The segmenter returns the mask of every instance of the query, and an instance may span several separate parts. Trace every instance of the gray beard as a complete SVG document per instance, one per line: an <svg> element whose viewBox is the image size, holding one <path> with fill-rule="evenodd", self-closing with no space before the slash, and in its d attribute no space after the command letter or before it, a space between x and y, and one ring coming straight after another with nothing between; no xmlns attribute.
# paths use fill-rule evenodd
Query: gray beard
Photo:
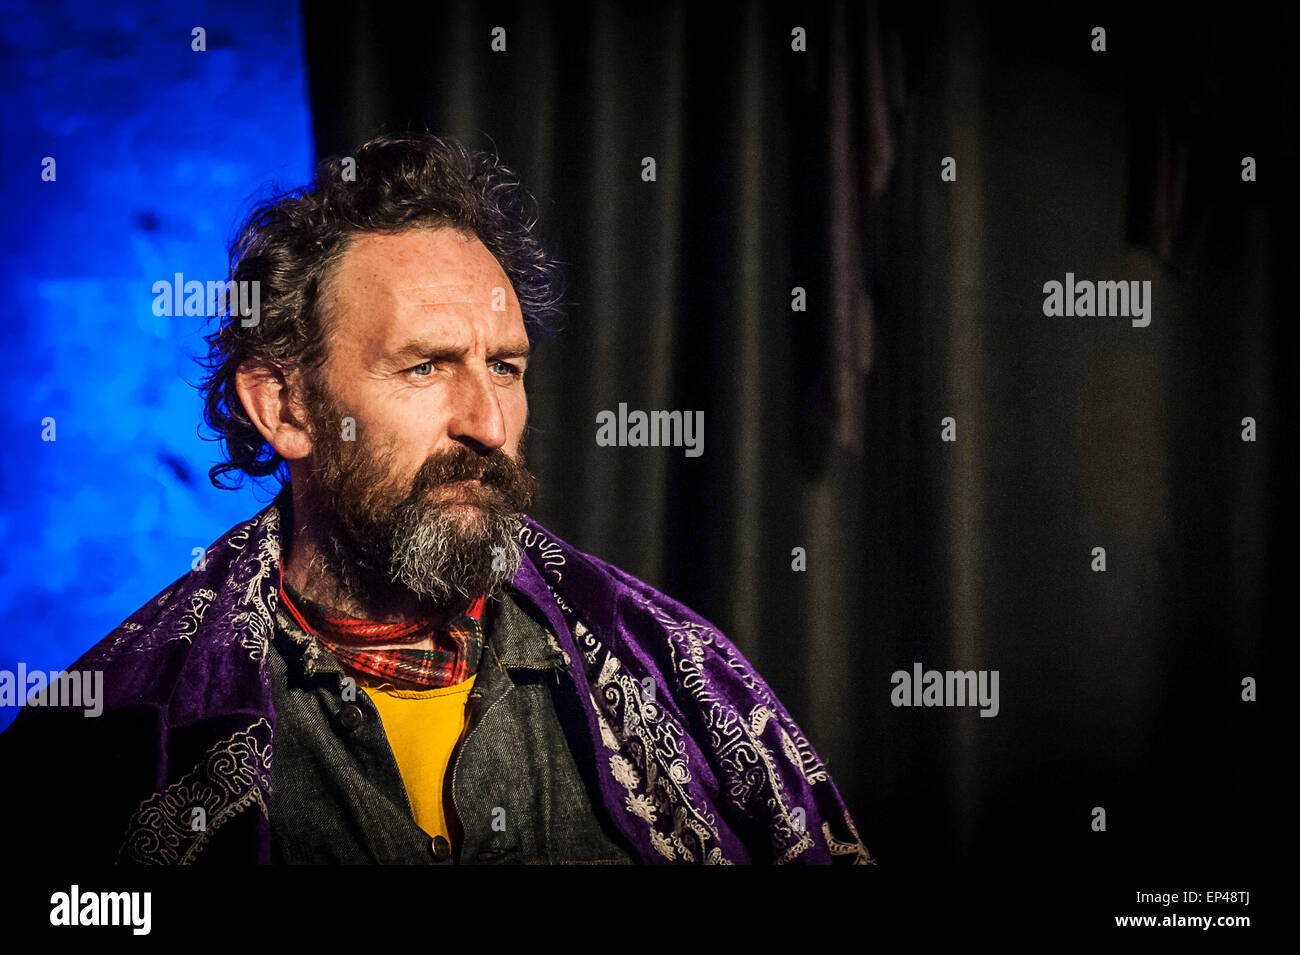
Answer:
<svg viewBox="0 0 1300 955"><path fill-rule="evenodd" d="M368 595L367 575L399 585L441 607L487 594L488 600L503 594L519 570L523 557L518 539L523 525L519 515L492 515L481 512L470 526L447 507L430 510L406 505L399 507L380 534L377 528L364 535L366 540L383 540L380 548L365 548L338 521L328 537L330 554L325 564L349 594Z"/></svg>
<svg viewBox="0 0 1300 955"><path fill-rule="evenodd" d="M466 535L462 523L445 508L426 516L419 514L415 508L399 509L395 522L388 572L391 579L415 593L429 598L441 605L460 599L472 599L484 593L490 598L501 595L514 579L522 561L519 539L522 523L518 515L486 516L472 535Z"/></svg>

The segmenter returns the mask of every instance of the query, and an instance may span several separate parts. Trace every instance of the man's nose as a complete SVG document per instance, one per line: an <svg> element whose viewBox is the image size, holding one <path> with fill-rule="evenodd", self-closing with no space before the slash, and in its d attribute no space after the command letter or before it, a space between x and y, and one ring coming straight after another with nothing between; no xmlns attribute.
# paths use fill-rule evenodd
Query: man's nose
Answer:
<svg viewBox="0 0 1300 955"><path fill-rule="evenodd" d="M448 435L453 439L470 444L477 450L491 451L503 447L507 438L505 422L497 394L498 386L492 381L487 367L476 370L467 370L457 375L453 386L452 411L448 426Z"/></svg>

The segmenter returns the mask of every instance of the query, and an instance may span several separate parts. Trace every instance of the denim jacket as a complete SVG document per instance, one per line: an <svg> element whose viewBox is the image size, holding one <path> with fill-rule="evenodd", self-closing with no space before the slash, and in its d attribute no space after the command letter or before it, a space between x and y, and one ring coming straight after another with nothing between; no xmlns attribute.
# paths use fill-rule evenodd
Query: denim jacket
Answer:
<svg viewBox="0 0 1300 955"><path fill-rule="evenodd" d="M378 711L362 687L344 697L344 672L281 606L270 655L273 700L277 716L269 809L274 863L472 864L477 863L633 863L636 859L599 804L589 740L584 733L568 656L560 649L543 616L521 595L513 592L489 605L486 642L469 703L469 724L448 770L454 846L441 836L433 838L418 826Z"/></svg>

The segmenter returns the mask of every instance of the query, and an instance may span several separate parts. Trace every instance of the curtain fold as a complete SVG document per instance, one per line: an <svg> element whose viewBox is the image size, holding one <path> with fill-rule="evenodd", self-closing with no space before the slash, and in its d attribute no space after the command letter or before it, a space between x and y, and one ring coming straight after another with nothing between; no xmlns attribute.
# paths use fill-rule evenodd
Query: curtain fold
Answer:
<svg viewBox="0 0 1300 955"><path fill-rule="evenodd" d="M904 863L1034 858L1044 843L1107 864L1157 847L1178 856L1206 792L1229 811L1243 802L1226 781L1191 780L1197 755L1186 728L1231 751L1254 724L1235 687L1260 666L1261 630L1275 600L1281 430L1291 374L1279 335L1273 213L1236 193L1194 208L1211 230L1201 272L1169 268L1168 252L1193 248L1173 234L1186 220L1166 134L1154 176L1146 138L1130 139L1133 110L1152 94L1136 37L1159 46L1158 15L1105 11L1114 49L1108 60L1089 51L1090 18L1067 11L1012 12L954 2L928 7L875 3L449 4L391 13L364 6L305 10L318 152L342 153L380 130L425 129L496 148L538 196L542 231L568 266L568 317L530 369L530 463L541 480L537 519L571 542L666 590L722 627L772 685L827 763L874 855ZM893 707L890 675L920 662L928 668L1000 670L1000 715ZM1151 280L1156 308L1149 329L1114 320L1045 318L1043 283L1079 278ZM1205 60L1214 34L1192 26L1165 56L1224 93L1205 109L1227 111L1278 68L1245 40ZM704 411L705 449L597 447L596 413L629 409ZM1089 822L1096 805L1145 835L1100 843ZM1253 412L1266 425L1262 444L1240 442L1240 418ZM957 442L941 441L942 418L956 419ZM1107 548L1107 571L1090 569L1095 546ZM940 179L944 156L956 160L956 181ZM505 28L506 51L492 52L493 28ZM1231 831L1244 840L1252 824L1243 812ZM1257 136L1250 148L1267 153L1279 140ZM791 49L795 27L806 30L806 51Z"/></svg>

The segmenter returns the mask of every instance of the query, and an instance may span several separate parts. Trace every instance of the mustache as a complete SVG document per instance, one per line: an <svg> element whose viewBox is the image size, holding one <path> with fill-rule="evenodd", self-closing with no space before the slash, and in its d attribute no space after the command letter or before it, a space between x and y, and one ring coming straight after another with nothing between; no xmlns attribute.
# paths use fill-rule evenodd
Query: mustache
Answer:
<svg viewBox="0 0 1300 955"><path fill-rule="evenodd" d="M495 491L514 504L516 510L523 510L531 500L533 489L533 478L523 463L500 449L496 449L485 455L477 453L464 446L459 446L446 452L429 456L413 478L408 500L420 500L442 485L463 481L478 480L481 490Z"/></svg>

